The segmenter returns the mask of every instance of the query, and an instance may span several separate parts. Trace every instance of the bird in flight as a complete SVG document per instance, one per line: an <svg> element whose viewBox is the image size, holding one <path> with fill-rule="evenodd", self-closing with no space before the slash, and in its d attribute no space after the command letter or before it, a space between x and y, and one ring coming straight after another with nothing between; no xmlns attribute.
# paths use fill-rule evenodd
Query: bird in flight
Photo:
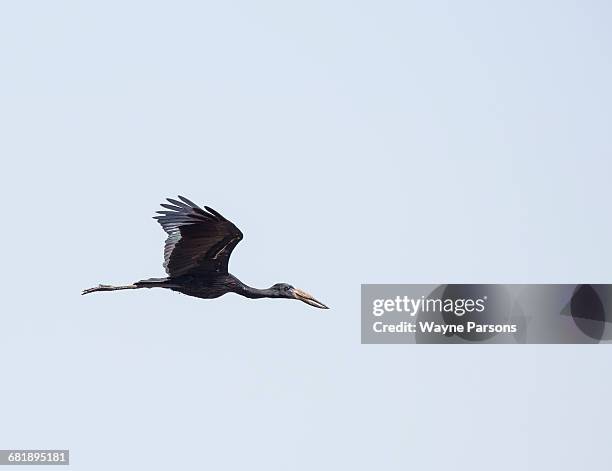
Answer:
<svg viewBox="0 0 612 471"><path fill-rule="evenodd" d="M266 289L259 289L248 286L228 272L228 262L233 250L243 237L242 232L232 223L216 211L206 205L203 209L184 197L178 196L179 200L168 198L168 204L160 204L166 210L158 211L155 217L167 234L164 250L164 268L168 275L164 278L152 278L138 281L130 285L120 286L101 285L85 290L81 294L87 294L95 292L147 288L165 288L191 296L208 299L215 298L231 292L250 298L279 298L296 299L318 308L327 309L329 308L309 294L286 283L278 283Z"/></svg>

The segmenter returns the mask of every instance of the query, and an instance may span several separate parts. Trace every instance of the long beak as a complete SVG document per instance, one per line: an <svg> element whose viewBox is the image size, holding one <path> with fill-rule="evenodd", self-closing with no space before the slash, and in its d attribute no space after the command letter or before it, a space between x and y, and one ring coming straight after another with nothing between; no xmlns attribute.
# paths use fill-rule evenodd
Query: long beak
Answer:
<svg viewBox="0 0 612 471"><path fill-rule="evenodd" d="M313 296L306 292L296 288L293 288L293 294L294 298L306 303L312 306L322 309L329 309L329 307L314 298Z"/></svg>

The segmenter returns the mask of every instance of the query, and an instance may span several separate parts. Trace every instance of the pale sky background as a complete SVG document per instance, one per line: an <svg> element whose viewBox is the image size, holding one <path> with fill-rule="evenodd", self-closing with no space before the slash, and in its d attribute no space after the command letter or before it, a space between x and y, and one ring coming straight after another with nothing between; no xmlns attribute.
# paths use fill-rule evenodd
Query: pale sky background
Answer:
<svg viewBox="0 0 612 471"><path fill-rule="evenodd" d="M601 469L608 461L612 352L609 346L458 346L360 345L360 283L531 282L611 282L611 237L612 7L605 1L424 2L375 1L246 2L12 1L0 4L0 133L2 219L0 448L70 448L74 471L199 469L222 470L547 470ZM311 292L333 308L322 312L299 302L243 299L232 294L210 302L156 289L80 296L80 290L100 283L123 283L161 274L163 230L150 218L163 198L179 193L218 210L244 230L245 238L235 251L229 269L246 283L261 287L285 281Z"/></svg>

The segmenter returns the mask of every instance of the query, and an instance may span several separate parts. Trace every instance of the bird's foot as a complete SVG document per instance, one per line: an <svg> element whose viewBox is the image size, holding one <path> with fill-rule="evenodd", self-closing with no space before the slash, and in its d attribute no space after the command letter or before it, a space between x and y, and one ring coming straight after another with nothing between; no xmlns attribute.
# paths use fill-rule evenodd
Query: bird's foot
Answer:
<svg viewBox="0 0 612 471"><path fill-rule="evenodd" d="M81 294L83 295L98 291L111 289L113 287L110 285L105 285L99 284L98 286L91 288L83 290Z"/></svg>

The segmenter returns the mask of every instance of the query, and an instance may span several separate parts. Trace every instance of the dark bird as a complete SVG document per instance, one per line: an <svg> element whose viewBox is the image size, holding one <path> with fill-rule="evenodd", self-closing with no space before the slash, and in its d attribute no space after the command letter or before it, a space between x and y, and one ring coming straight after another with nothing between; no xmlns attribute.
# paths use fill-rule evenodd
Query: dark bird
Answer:
<svg viewBox="0 0 612 471"><path fill-rule="evenodd" d="M329 308L309 294L286 283L278 283L266 289L259 289L248 286L228 272L228 262L233 250L243 237L242 232L231 222L208 206L201 208L186 198L179 196L180 201L168 198L169 204L160 204L167 210L157 212L155 217L167 234L164 251L164 267L169 277L145 279L126 286L101 285L85 290L81 294L96 292L146 288L165 288L191 296L202 298L216 298L231 292L250 298L279 298L296 299L318 308L327 309Z"/></svg>

